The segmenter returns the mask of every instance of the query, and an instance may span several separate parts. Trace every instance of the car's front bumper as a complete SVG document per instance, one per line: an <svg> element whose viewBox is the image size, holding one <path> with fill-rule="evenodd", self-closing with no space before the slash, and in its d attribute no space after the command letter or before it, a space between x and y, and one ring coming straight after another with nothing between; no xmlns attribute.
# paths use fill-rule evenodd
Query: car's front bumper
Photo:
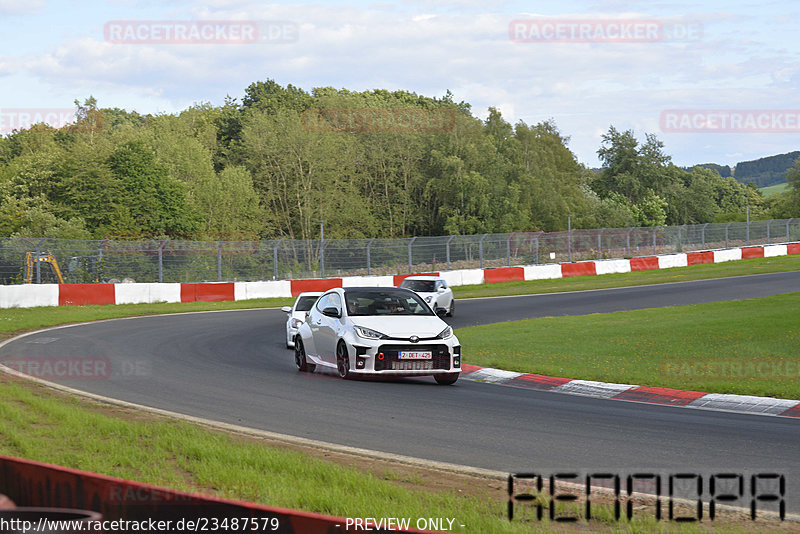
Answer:
<svg viewBox="0 0 800 534"><path fill-rule="evenodd" d="M420 376L461 372L461 347L456 338L453 337L447 340L414 343L392 340L370 340L366 344L360 339L355 343L348 347L350 359L350 372L358 374L366 374L400 376ZM425 359L405 359L400 357L400 352L430 352L432 357Z"/></svg>

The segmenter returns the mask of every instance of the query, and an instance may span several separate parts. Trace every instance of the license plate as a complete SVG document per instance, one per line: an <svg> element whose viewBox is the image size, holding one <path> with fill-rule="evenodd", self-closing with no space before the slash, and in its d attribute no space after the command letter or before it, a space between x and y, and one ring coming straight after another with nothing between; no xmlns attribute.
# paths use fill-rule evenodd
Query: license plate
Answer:
<svg viewBox="0 0 800 534"><path fill-rule="evenodd" d="M411 361L405 360L407 361L396 361L392 362L392 370L429 370L433 368L431 360L419 360Z"/></svg>
<svg viewBox="0 0 800 534"><path fill-rule="evenodd" d="M398 358L402 360L428 360L432 359L432 351L399 351Z"/></svg>

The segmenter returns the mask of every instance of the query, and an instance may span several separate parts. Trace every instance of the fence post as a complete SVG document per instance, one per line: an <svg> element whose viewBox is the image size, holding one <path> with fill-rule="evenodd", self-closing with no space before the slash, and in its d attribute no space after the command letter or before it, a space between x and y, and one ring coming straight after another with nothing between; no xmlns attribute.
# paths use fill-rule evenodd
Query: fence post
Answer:
<svg viewBox="0 0 800 534"><path fill-rule="evenodd" d="M447 267L449 271L450 269L450 244L453 239L456 236L452 235L450 235L446 243L446 253ZM788 223L787 225L787 237L788 235Z"/></svg>
<svg viewBox="0 0 800 534"><path fill-rule="evenodd" d="M417 238L417 236L413 236L410 240L408 244L408 260L409 272L413 273L412 260L412 246L414 242Z"/></svg>
<svg viewBox="0 0 800 534"><path fill-rule="evenodd" d="M544 234L544 230L537 233L538 234L534 237L535 241L535 264L539 264L540 263L539 259L540 247L539 237Z"/></svg>
<svg viewBox="0 0 800 534"><path fill-rule="evenodd" d="M634 227L630 227L627 232L626 237L626 250L628 255L632 255L631 254L630 235Z"/></svg>
<svg viewBox="0 0 800 534"><path fill-rule="evenodd" d="M278 246L285 239L281 238L274 244L273 249L273 260L274 274L273 279L276 280L278 279Z"/></svg>
<svg viewBox="0 0 800 534"><path fill-rule="evenodd" d="M705 249L705 233L706 227L711 223L705 223L702 228L702 248Z"/></svg>
<svg viewBox="0 0 800 534"><path fill-rule="evenodd" d="M160 243L158 250L158 279L159 283L163 283L163 249L166 244L169 241L169 237Z"/></svg>
<svg viewBox="0 0 800 534"><path fill-rule="evenodd" d="M604 229L605 228L601 228L597 236L597 244L598 248L597 257L598 260L601 259L602 249L602 236Z"/></svg>
<svg viewBox="0 0 800 534"><path fill-rule="evenodd" d="M479 242L479 251L480 267L482 270L484 265L483 256L483 240L490 234L483 234L480 239Z"/></svg>
<svg viewBox="0 0 800 534"><path fill-rule="evenodd" d="M225 241L224 240L218 241L217 252L217 269L218 281L222 282L222 270L221 253L222 243Z"/></svg>
<svg viewBox="0 0 800 534"><path fill-rule="evenodd" d="M36 283L41 285L41 271L40 264L41 246L47 238L43 238L38 242L35 254L36 254L35 258L36 264Z"/></svg>
<svg viewBox="0 0 800 534"><path fill-rule="evenodd" d="M104 238L99 247L98 252L98 260L96 272L96 277L95 279L102 282L103 274L103 251L104 247L108 241L108 238Z"/></svg>
<svg viewBox="0 0 800 534"><path fill-rule="evenodd" d="M371 244L374 242L375 238L371 238L367 244L366 247L367 269L367 274L370 275L371 273L371 259L370 252Z"/></svg>
<svg viewBox="0 0 800 534"><path fill-rule="evenodd" d="M790 238L790 225L793 218L789 218L786 223L786 241L789 242Z"/></svg>
<svg viewBox="0 0 800 534"><path fill-rule="evenodd" d="M729 248L729 227L732 223L732 221L726 224L725 229L725 249Z"/></svg>
<svg viewBox="0 0 800 534"><path fill-rule="evenodd" d="M508 236L507 241L507 266L511 267L511 239L513 235L513 232Z"/></svg>
<svg viewBox="0 0 800 534"><path fill-rule="evenodd" d="M656 233L658 228L654 228L653 231L653 240L652 238L653 246L653 254L656 255L657 253L657 237Z"/></svg>
<svg viewBox="0 0 800 534"><path fill-rule="evenodd" d="M770 234L770 226L772 221L773 223L773 219L771 219L767 221L767 230L766 234L767 244L769 244L771 243Z"/></svg>

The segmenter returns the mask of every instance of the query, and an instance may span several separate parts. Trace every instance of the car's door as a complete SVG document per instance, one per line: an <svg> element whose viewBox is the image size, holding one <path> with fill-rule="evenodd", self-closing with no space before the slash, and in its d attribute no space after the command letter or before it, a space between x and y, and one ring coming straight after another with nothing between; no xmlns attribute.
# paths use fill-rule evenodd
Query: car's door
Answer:
<svg viewBox="0 0 800 534"><path fill-rule="evenodd" d="M444 291L441 295L439 300L440 306L450 309L453 298L453 294L452 290L444 280L439 282Z"/></svg>
<svg viewBox="0 0 800 534"><path fill-rule="evenodd" d="M306 353L314 356L318 358L320 357L319 343L320 337L320 328L322 325L322 321L325 317L322 313L323 310L327 301L327 295L322 295L309 312L308 321L308 325L311 332L311 336L309 341L306 345Z"/></svg>
<svg viewBox="0 0 800 534"><path fill-rule="evenodd" d="M332 317L320 314L321 317L315 341L318 351L318 356L324 361L336 364L336 357L335 352L338 339L338 334L341 329L342 303L341 297L338 293L332 292L326 295L326 300L322 309L329 308L336 308L340 317Z"/></svg>

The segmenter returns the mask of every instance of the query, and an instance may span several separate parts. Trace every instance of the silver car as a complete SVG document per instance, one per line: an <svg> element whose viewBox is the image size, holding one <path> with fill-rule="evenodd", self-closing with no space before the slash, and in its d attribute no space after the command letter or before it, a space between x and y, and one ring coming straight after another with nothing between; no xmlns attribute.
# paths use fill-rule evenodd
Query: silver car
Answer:
<svg viewBox="0 0 800 534"><path fill-rule="evenodd" d="M452 290L444 279L440 277L427 275L420 275L407 277L402 281L399 287L409 289L421 296L432 309L440 308L445 308L447 311L446 315L450 317L454 316L455 308L455 301Z"/></svg>
<svg viewBox="0 0 800 534"><path fill-rule="evenodd" d="M299 294L293 306L285 306L280 309L289 315L286 324L286 347L290 349L295 348L294 340L299 327L305 320L307 312L311 310L313 305L322 294L321 292L304 292Z"/></svg>

